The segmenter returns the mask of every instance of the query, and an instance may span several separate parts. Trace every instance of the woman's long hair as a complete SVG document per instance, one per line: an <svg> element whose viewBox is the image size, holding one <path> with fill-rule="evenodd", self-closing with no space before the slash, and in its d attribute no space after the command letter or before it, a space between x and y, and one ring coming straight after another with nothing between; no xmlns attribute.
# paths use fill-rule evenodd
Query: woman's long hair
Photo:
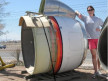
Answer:
<svg viewBox="0 0 108 81"><path fill-rule="evenodd" d="M93 6L91 6L91 5L87 7L87 11L89 7L93 10L95 10ZM92 15L95 16L95 14Z"/></svg>

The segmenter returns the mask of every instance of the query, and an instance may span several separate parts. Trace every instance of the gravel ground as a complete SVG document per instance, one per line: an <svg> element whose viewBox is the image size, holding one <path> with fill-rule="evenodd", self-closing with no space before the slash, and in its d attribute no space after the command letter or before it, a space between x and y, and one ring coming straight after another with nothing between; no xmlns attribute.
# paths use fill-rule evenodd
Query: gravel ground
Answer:
<svg viewBox="0 0 108 81"><path fill-rule="evenodd" d="M25 70L24 66L17 66L13 68L8 68L2 71L0 71L0 81L27 81L23 78L29 74L20 74L22 73L20 72ZM95 79L92 78L93 70L87 69L77 68L79 69L75 69L75 75L74 73L71 77L73 78L70 80L65 80L68 81L108 81L106 79L98 77ZM29 80L32 81L38 81L36 80ZM104 71L101 72L106 73ZM75 77L76 75L76 79ZM48 81L50 81L49 79Z"/></svg>

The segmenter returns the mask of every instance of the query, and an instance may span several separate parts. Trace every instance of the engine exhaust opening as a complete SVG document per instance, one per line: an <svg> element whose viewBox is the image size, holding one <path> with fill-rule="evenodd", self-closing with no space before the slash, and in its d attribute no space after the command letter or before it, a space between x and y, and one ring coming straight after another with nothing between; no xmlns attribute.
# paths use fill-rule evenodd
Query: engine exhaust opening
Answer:
<svg viewBox="0 0 108 81"><path fill-rule="evenodd" d="M34 67L35 54L34 47L34 42L33 33L31 28L27 28L24 22L22 29L22 31L21 35L22 33L21 37L22 49L23 57L25 65L26 68L33 67Z"/></svg>
<svg viewBox="0 0 108 81"><path fill-rule="evenodd" d="M108 43L107 45L107 38L108 38L107 34L108 24L107 25L108 21L108 18L107 18L104 24L104 27L103 28L99 39L98 48L99 57L103 67L107 68L107 54L108 56L107 49L108 51L107 47Z"/></svg>

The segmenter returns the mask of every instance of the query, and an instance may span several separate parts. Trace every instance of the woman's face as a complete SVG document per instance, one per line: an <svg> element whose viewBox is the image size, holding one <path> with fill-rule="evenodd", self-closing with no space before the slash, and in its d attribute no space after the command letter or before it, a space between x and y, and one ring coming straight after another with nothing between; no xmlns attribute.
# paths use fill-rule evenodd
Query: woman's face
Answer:
<svg viewBox="0 0 108 81"><path fill-rule="evenodd" d="M90 7L89 6L87 10L89 15L93 15L94 13L94 9L93 9Z"/></svg>

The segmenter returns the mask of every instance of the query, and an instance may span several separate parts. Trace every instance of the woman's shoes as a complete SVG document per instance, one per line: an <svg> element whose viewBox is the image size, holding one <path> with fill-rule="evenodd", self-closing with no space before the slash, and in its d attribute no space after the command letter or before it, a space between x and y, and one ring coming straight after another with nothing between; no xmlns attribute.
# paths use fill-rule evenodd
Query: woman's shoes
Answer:
<svg viewBox="0 0 108 81"><path fill-rule="evenodd" d="M94 73L92 77L93 78L95 79L96 77L102 74L100 71L98 71Z"/></svg>

